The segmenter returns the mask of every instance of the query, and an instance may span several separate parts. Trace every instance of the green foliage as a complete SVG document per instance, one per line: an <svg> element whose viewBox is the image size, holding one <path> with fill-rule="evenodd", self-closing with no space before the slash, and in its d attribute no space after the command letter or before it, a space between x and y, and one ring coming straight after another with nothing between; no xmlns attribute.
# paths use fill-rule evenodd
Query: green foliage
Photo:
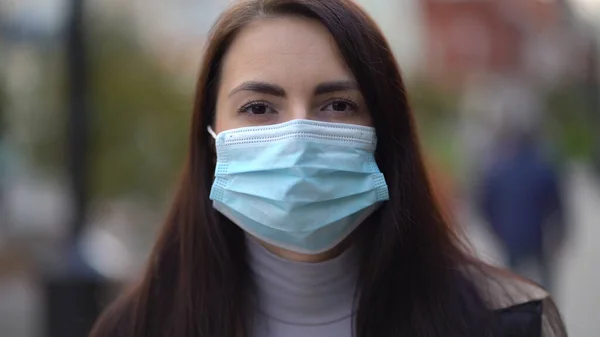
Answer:
<svg viewBox="0 0 600 337"><path fill-rule="evenodd" d="M44 61L41 68L42 76L35 90L36 109L33 120L27 120L28 125L26 127L31 137L32 146L28 148L19 149L30 157L37 168L51 174L56 174L64 169L66 159L65 154L66 144L66 111L64 77L64 65L62 52L55 49L43 50L41 57Z"/></svg>
<svg viewBox="0 0 600 337"><path fill-rule="evenodd" d="M6 95L4 89L4 85L3 81L0 81L0 140L2 140L3 136L4 136L7 129L6 122L6 115L5 111L6 101Z"/></svg>
<svg viewBox="0 0 600 337"><path fill-rule="evenodd" d="M97 201L127 195L133 195L157 202L163 201L169 191L183 162L187 141L189 119L192 103L190 95L182 92L175 85L175 79L163 69L126 31L114 25L91 26L87 38L90 90L88 97L91 117L90 176L92 199ZM45 67L45 83L41 90L46 102L54 102L45 113L48 124L37 137L35 155L36 163L48 171L64 165L66 101L64 67L59 67L65 58L57 54L54 60Z"/></svg>
<svg viewBox="0 0 600 337"><path fill-rule="evenodd" d="M546 101L547 103L547 112L549 116L546 127L551 136L556 142L563 158L567 159L572 158L590 158L593 151L593 134L588 121L586 111L587 107L584 91L577 87L559 88L548 93Z"/></svg>
<svg viewBox="0 0 600 337"><path fill-rule="evenodd" d="M456 111L457 113L458 96L451 92L426 80L416 80L408 85L408 92L412 109L419 127L420 136L424 149L427 154L436 164L440 169L446 172L453 172L457 166L457 159L454 138L453 127L457 118Z"/></svg>
<svg viewBox="0 0 600 337"><path fill-rule="evenodd" d="M133 192L160 199L169 188L176 173L181 165L186 146L191 99L177 90L174 86L173 79L159 69L156 60L151 59L134 40L121 32L108 29L98 30L93 33L91 48L91 67L92 89L91 101L94 111L92 174L94 178L93 190L99 197L113 197L125 193Z"/></svg>
<svg viewBox="0 0 600 337"><path fill-rule="evenodd" d="M408 91L411 105L419 122L426 127L450 120L456 118L456 112L458 96L451 92L426 80L416 80L408 85Z"/></svg>

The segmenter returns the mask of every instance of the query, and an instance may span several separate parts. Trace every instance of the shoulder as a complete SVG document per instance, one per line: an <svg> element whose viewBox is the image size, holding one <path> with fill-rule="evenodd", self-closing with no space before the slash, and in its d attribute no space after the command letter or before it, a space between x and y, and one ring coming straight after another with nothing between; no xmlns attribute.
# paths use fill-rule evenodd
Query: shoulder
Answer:
<svg viewBox="0 0 600 337"><path fill-rule="evenodd" d="M519 277L505 270L491 266L485 265L479 266L470 266L463 269L467 276L476 286L481 296L491 308L495 310L507 308L517 305L533 301L541 301L550 297L550 295L546 290L534 283Z"/></svg>
<svg viewBox="0 0 600 337"><path fill-rule="evenodd" d="M499 318L501 324L505 330L514 331L528 331L523 336L558 337L566 337L567 333L558 310L550 294L544 289L535 283L519 277L505 270L485 265L465 268L465 272L475 285L481 297Z"/></svg>

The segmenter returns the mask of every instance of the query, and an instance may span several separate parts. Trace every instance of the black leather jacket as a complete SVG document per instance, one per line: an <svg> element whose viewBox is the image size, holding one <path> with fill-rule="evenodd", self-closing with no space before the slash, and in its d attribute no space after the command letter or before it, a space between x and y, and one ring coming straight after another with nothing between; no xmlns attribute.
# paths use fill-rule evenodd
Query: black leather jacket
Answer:
<svg viewBox="0 0 600 337"><path fill-rule="evenodd" d="M567 333L558 311L549 293L540 287L530 282L511 275L505 272L490 268L488 271L472 270L469 274L480 288L480 293L493 309L499 321L504 337L568 337Z"/></svg>
<svg viewBox="0 0 600 337"><path fill-rule="evenodd" d="M503 332L503 336L508 337L543 337L542 331L543 301L538 300L516 305L508 308L500 309L496 311Z"/></svg>

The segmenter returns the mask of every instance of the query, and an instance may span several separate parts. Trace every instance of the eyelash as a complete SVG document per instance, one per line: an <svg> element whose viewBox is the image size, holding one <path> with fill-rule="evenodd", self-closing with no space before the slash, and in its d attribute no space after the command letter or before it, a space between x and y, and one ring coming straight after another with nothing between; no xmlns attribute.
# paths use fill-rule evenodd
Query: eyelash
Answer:
<svg viewBox="0 0 600 337"><path fill-rule="evenodd" d="M359 106L349 98L334 98L329 100L328 100L324 106L324 107L332 104L342 102L349 105L352 110L357 110Z"/></svg>
<svg viewBox="0 0 600 337"><path fill-rule="evenodd" d="M327 101L323 106L324 107L336 103L342 102L349 105L352 110L357 110L359 106L349 98L334 98ZM268 107L272 109L267 101L261 100L253 100L246 103L240 107L237 111L239 113L247 113L246 110L256 105L263 105Z"/></svg>
<svg viewBox="0 0 600 337"><path fill-rule="evenodd" d="M251 100L240 107L237 111L239 113L248 113L244 110L246 110L256 105L264 105L268 107L270 107L269 103L267 101L259 100Z"/></svg>

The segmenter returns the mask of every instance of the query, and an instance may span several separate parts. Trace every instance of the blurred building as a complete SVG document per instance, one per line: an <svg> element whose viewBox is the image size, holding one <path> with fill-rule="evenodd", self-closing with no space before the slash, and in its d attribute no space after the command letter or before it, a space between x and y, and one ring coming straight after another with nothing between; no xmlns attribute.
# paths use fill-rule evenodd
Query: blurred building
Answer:
<svg viewBox="0 0 600 337"><path fill-rule="evenodd" d="M388 41L405 77L409 79L414 76L418 75L422 66L422 61L425 50L425 33L423 23L421 0L357 0L358 3L363 6L365 10L371 14L382 30Z"/></svg>
<svg viewBox="0 0 600 337"><path fill-rule="evenodd" d="M425 55L422 67L424 75L433 82L444 87L459 96L458 112L459 117L457 130L468 173L464 177L474 177L488 156L493 156L492 145L499 132L504 128L529 127L539 123L544 116L544 95L547 90L583 80L589 71L586 60L589 56L592 38L572 13L569 1L511 0L421 0L425 35Z"/></svg>
<svg viewBox="0 0 600 337"><path fill-rule="evenodd" d="M571 76L584 76L585 70L581 68L587 52L589 37L582 34L579 25L572 20L571 11L566 1L512 0L423 0L423 8L427 39L426 56L426 73L437 82L458 85L466 84L474 75L484 74L523 77L545 84L568 80Z"/></svg>

